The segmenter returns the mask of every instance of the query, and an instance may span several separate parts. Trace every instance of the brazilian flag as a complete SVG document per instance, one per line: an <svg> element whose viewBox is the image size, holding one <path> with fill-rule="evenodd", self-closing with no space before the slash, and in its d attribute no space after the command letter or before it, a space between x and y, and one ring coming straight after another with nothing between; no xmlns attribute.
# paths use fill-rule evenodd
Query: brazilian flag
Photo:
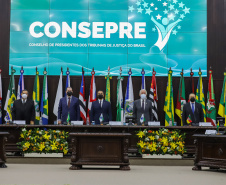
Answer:
<svg viewBox="0 0 226 185"><path fill-rule="evenodd" d="M16 70L12 68L11 70L11 74L8 90L7 94L6 101L5 105L4 110L7 111L5 118L6 123L7 122L12 121L12 112L13 104L16 99L15 89L14 74L16 71Z"/></svg>
<svg viewBox="0 0 226 185"><path fill-rule="evenodd" d="M34 84L33 93L33 99L35 107L35 124L38 125L39 125L40 117L40 111L39 107L40 97L40 93L39 78L39 73L40 72L36 71L36 75Z"/></svg>
<svg viewBox="0 0 226 185"><path fill-rule="evenodd" d="M48 89L47 76L47 72L45 69L44 73L43 88L42 93L41 104L40 111L42 114L42 125L47 125L48 123Z"/></svg>

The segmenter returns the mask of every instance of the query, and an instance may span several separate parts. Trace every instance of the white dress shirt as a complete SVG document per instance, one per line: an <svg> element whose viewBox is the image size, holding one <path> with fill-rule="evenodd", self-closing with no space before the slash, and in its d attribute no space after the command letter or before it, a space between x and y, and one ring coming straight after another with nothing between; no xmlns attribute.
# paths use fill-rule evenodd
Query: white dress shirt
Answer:
<svg viewBox="0 0 226 185"><path fill-rule="evenodd" d="M26 103L27 99L21 99L22 103Z"/></svg>
<svg viewBox="0 0 226 185"><path fill-rule="evenodd" d="M141 101L141 108L142 106L143 100L144 102L144 109L145 111L146 99L140 99Z"/></svg>
<svg viewBox="0 0 226 185"><path fill-rule="evenodd" d="M103 99L98 99L99 103L102 109L103 102Z"/></svg>

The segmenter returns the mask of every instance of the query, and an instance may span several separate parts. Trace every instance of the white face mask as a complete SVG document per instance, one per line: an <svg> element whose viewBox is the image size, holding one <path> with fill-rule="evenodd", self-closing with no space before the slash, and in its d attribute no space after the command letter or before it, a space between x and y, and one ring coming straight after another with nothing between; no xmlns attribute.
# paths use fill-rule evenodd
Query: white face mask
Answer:
<svg viewBox="0 0 226 185"><path fill-rule="evenodd" d="M141 99L146 99L146 94L141 94L140 98L141 96Z"/></svg>
<svg viewBox="0 0 226 185"><path fill-rule="evenodd" d="M22 98L25 99L27 99L27 94L22 94Z"/></svg>

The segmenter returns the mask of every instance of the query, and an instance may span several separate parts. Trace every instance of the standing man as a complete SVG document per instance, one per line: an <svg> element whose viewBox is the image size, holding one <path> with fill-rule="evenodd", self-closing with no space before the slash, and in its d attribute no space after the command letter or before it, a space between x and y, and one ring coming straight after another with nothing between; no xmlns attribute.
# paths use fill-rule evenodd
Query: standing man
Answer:
<svg viewBox="0 0 226 185"><path fill-rule="evenodd" d="M35 116L35 112L34 101L28 98L29 93L28 92L25 88L21 93L22 98L18 100L14 101L13 107L12 110L12 120L25 120L26 122L26 124L30 124L32 125L34 124Z"/></svg>
<svg viewBox="0 0 226 185"><path fill-rule="evenodd" d="M189 124L188 122L190 122L191 125L196 125L200 122L204 122L204 115L202 107L203 106L199 103L195 102L195 95L196 94L192 93L189 96L189 100L191 101L187 103L183 106L183 110L182 117L183 125L185 126Z"/></svg>
<svg viewBox="0 0 226 185"><path fill-rule="evenodd" d="M59 103L58 110L58 124L61 124L67 122L68 115L68 113L70 117L70 121L79 121L80 119L80 111L79 102L78 98L77 98L73 96L72 97L73 91L71 87L67 87L66 92L67 95L65 97L61 98Z"/></svg>
<svg viewBox="0 0 226 185"><path fill-rule="evenodd" d="M141 89L139 94L141 98L135 101L134 100L133 112L133 116L135 119L137 124L140 125L144 123L144 125L148 125L148 121L153 121L152 109L152 105L151 101L147 99L147 91L145 89ZM141 118L143 119L143 123L141 123Z"/></svg>
<svg viewBox="0 0 226 185"><path fill-rule="evenodd" d="M94 121L96 125L97 124L100 124L100 119L102 119L102 122L107 122L112 121L112 117L111 106L110 102L104 100L104 94L102 90L100 90L97 92L97 96L98 100L92 103L92 105L90 113L90 122Z"/></svg>

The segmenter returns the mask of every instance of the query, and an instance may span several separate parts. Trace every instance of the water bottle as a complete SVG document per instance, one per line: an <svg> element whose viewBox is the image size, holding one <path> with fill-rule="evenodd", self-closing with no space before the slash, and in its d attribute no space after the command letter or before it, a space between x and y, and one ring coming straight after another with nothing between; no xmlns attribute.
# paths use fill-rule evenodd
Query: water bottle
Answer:
<svg viewBox="0 0 226 185"><path fill-rule="evenodd" d="M90 125L89 118L87 117L86 121L86 125Z"/></svg>
<svg viewBox="0 0 226 185"><path fill-rule="evenodd" d="M170 117L169 126L172 126L172 121Z"/></svg>

